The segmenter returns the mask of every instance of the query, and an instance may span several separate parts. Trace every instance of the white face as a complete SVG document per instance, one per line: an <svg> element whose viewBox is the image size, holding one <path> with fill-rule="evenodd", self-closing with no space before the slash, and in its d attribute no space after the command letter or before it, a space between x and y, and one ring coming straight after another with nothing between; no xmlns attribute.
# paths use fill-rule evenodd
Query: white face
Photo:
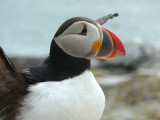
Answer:
<svg viewBox="0 0 160 120"><path fill-rule="evenodd" d="M100 40L100 33L97 27L94 25L85 21L79 21L74 23L66 29L63 33L56 37L54 39L57 44L63 51L72 56L76 57L80 57L90 59L90 58L95 56L96 55L98 51L92 49L92 45L93 45L95 41Z"/></svg>

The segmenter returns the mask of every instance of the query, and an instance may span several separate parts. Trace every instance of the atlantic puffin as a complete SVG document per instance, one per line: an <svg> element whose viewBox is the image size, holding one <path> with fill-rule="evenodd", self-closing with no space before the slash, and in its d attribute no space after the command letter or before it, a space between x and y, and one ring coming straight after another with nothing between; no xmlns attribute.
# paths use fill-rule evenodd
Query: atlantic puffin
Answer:
<svg viewBox="0 0 160 120"><path fill-rule="evenodd" d="M82 17L75 17L68 20L63 23L60 27L55 34L53 39L51 43L49 56L46 59L43 64L37 67L30 68L20 72L14 66L6 55L2 48L0 46L0 120L100 120L104 110L105 104L105 97L102 90L95 79L90 69L90 60L94 57L98 58L103 59L111 58L125 55L125 49L122 43L118 37L113 33L100 25L104 24L108 20L118 15L116 14L111 14L95 20L92 20L88 18Z"/></svg>

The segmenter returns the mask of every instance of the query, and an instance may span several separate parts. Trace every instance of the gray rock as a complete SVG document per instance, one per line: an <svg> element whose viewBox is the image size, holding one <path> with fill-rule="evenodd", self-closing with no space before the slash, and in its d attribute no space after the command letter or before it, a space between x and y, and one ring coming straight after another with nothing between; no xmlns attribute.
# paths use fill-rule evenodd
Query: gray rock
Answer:
<svg viewBox="0 0 160 120"><path fill-rule="evenodd" d="M146 45L134 43L129 43L125 46L126 50L126 56L125 56L114 58L109 59L105 60L99 60L98 67L109 69L116 69L114 68L122 70L124 69L130 71L138 69L138 68L143 66L144 65L149 63L147 62L152 62L153 64L153 61L156 67L158 63L159 67L160 65L159 58L158 56L160 55L156 54L158 50L155 48L149 45L145 44ZM153 54L154 56L155 59L153 59Z"/></svg>
<svg viewBox="0 0 160 120"><path fill-rule="evenodd" d="M113 86L107 86L103 85L102 87L106 97L106 105L105 109L104 114L101 120L159 120L160 118L160 92L160 86L159 88L160 82L160 76L158 75L144 74L137 72L136 72L130 76L130 80L126 81L127 82L122 82ZM107 81L107 76L106 79Z"/></svg>
<svg viewBox="0 0 160 120"><path fill-rule="evenodd" d="M20 70L28 68L37 66L41 64L42 64L45 59L46 58L28 58L22 57L24 58L17 57L13 57L9 59L11 60L11 61L18 70Z"/></svg>

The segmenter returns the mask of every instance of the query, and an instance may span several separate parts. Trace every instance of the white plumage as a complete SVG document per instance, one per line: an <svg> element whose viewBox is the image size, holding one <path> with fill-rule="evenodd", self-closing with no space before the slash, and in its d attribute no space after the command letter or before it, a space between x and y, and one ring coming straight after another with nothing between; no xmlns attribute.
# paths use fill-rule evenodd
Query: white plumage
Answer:
<svg viewBox="0 0 160 120"><path fill-rule="evenodd" d="M102 116L105 105L105 97L102 90L95 79L91 71L87 70L86 71L81 74L81 75L59 82L42 82L30 87L29 88L30 93L26 96L24 102L21 104L25 105L19 110L21 111L19 115L17 115L16 120L100 120L101 116Z"/></svg>

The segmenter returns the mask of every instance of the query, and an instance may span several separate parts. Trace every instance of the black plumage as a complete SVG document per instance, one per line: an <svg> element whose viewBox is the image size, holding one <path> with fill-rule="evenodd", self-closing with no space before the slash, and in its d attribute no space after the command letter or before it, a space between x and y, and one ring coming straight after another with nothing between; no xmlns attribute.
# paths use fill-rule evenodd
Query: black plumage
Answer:
<svg viewBox="0 0 160 120"><path fill-rule="evenodd" d="M1 47L0 49L0 117L4 118L2 119L5 120L15 120L15 115L18 113L17 108L21 106L21 104L20 103L23 98L23 96L27 94L27 82L23 79L22 75L18 72L12 64L3 51Z"/></svg>
<svg viewBox="0 0 160 120"><path fill-rule="evenodd" d="M90 60L82 58L74 57L71 56L62 51L57 44L56 44L53 39L50 55L47 59L43 65L37 67L31 68L22 72L22 74L26 79L30 85L31 84L38 82L55 81L59 81L64 80L68 78L72 78L72 77L80 75L83 72L87 69L90 69Z"/></svg>

